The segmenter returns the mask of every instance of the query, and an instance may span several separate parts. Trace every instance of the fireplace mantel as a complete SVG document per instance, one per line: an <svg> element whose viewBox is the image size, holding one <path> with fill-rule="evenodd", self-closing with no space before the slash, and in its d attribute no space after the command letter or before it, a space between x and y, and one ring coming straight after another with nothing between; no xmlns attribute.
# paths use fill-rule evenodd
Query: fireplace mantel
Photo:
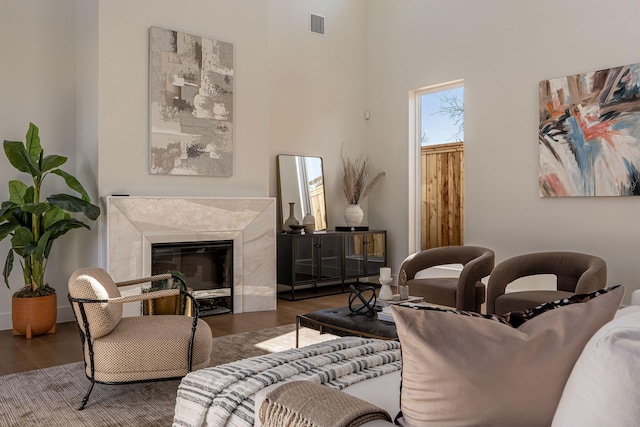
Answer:
<svg viewBox="0 0 640 427"><path fill-rule="evenodd" d="M116 282L133 278L150 276L151 270L151 243L234 240L234 313L271 310L276 310L276 256L275 245L276 227L275 198L213 198L197 197L185 198L171 197L107 196L104 201L106 208L106 241L107 269Z"/></svg>

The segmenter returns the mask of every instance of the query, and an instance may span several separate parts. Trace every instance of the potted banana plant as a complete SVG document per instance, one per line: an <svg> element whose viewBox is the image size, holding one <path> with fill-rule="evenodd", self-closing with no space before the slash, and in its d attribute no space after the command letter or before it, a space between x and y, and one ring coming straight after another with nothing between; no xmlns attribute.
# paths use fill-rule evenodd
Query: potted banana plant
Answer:
<svg viewBox="0 0 640 427"><path fill-rule="evenodd" d="M25 286L13 294L12 303L13 335L24 335L28 338L47 333L55 333L57 302L55 290L45 282L45 272L54 241L72 229L81 228L91 228L85 223L71 216L78 213L91 220L96 220L100 213L100 208L92 203L86 191L76 178L59 168L67 161L67 157L56 155L45 155L40 140L38 127L30 122L25 142L4 140L3 146L6 157L14 168L30 176L31 180L28 184L16 179L8 181L9 199L0 205L0 241L9 238L11 245L4 264L3 273L5 283L9 289L9 278L14 266L15 255L19 256ZM63 179L68 188L76 192L78 196L70 194L55 194L45 197L41 192L44 179L51 175L56 175Z"/></svg>

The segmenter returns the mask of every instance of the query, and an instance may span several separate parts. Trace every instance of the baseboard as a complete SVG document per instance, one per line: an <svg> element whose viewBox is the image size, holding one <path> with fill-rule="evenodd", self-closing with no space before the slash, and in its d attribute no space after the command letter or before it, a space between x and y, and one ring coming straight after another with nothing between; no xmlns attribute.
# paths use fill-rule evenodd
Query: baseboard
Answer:
<svg viewBox="0 0 640 427"><path fill-rule="evenodd" d="M12 329L12 324L11 313L9 312L7 313L0 313L0 330L8 330Z"/></svg>
<svg viewBox="0 0 640 427"><path fill-rule="evenodd" d="M62 323L75 321L75 318L72 310L70 306L66 306L64 307L58 307L57 312L57 323Z"/></svg>

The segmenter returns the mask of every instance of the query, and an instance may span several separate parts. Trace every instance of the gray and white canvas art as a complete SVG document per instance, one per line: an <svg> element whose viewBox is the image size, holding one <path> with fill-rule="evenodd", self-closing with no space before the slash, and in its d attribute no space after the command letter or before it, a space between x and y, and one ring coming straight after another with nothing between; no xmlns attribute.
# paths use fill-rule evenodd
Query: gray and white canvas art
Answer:
<svg viewBox="0 0 640 427"><path fill-rule="evenodd" d="M217 176L222 177L233 175L233 44L226 42L152 26L150 32L150 174Z"/></svg>

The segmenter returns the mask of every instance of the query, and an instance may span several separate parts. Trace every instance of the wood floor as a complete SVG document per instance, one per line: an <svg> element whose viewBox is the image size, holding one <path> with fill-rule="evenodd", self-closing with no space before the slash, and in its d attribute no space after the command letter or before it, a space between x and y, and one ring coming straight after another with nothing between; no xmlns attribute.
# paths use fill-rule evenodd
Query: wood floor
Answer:
<svg viewBox="0 0 640 427"><path fill-rule="evenodd" d="M75 321L67 323L58 323L56 334L39 336L28 340L23 336L13 336L10 330L0 331L0 375L5 375L69 363L83 360L79 333ZM276 311L218 315L202 318L210 325L214 337L269 328L294 323L296 315L322 309L348 305L348 293L296 301L278 300Z"/></svg>

